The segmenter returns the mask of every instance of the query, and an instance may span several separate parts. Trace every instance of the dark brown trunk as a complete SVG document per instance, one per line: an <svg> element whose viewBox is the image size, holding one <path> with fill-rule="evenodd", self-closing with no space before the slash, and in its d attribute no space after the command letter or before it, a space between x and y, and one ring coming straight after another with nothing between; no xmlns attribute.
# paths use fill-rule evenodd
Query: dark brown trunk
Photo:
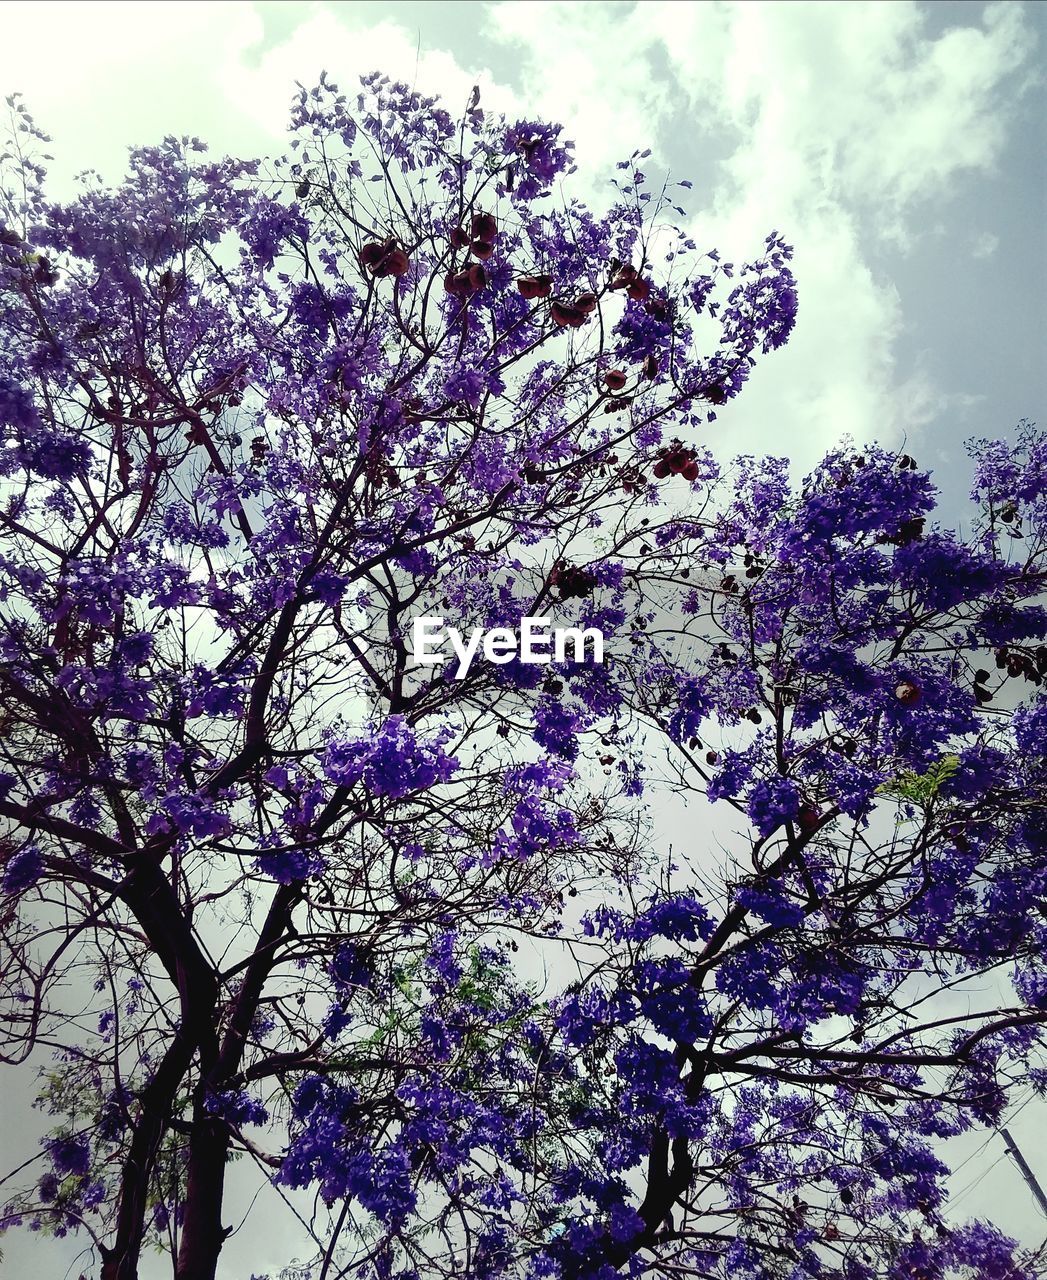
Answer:
<svg viewBox="0 0 1047 1280"><path fill-rule="evenodd" d="M199 1048L202 1057L214 1058L216 1039L214 1021L218 985L212 969L202 954L175 893L155 862L138 854L120 894L137 919L179 992L181 1023L154 1076L140 1093L138 1114L121 1177L116 1233L113 1246L105 1251L101 1280L137 1280L140 1254L145 1231L145 1215L160 1145L169 1127L175 1098Z"/></svg>
<svg viewBox="0 0 1047 1280"><path fill-rule="evenodd" d="M100 1280L137 1280L139 1260L145 1227L145 1215L152 1171L165 1133L175 1095L192 1059L194 1048L192 1042L179 1033L168 1049L155 1075L140 1097L140 1113L122 1171L117 1225L114 1246L106 1251Z"/></svg>
<svg viewBox="0 0 1047 1280"><path fill-rule="evenodd" d="M224 1122L208 1114L198 1101L194 1114L187 1179L185 1210L175 1272L177 1280L214 1280L219 1256L227 1233L221 1222L226 1161L228 1153L228 1132Z"/></svg>
<svg viewBox="0 0 1047 1280"><path fill-rule="evenodd" d="M229 1025L219 1052L212 1046L201 1054L201 1081L195 1102L187 1178L185 1209L176 1267L176 1280L214 1280L219 1256L228 1232L221 1222L225 1171L229 1147L229 1130L223 1121L209 1114L205 1106L209 1093L218 1093L241 1067L248 1031L258 1007L258 1002L275 959L276 949L287 928L302 889L298 884L280 886L275 894L229 1018Z"/></svg>

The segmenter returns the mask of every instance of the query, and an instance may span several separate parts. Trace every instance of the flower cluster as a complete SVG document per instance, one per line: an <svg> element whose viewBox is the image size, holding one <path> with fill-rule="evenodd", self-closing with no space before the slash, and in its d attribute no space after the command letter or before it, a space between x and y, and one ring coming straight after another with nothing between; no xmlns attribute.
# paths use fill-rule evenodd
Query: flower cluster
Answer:
<svg viewBox="0 0 1047 1280"><path fill-rule="evenodd" d="M378 730L366 738L335 740L329 743L323 754L323 766L326 777L342 786L353 786L362 781L372 794L397 798L432 787L451 778L458 763L443 750L450 735L441 733L426 739L420 738L404 716L389 716Z"/></svg>

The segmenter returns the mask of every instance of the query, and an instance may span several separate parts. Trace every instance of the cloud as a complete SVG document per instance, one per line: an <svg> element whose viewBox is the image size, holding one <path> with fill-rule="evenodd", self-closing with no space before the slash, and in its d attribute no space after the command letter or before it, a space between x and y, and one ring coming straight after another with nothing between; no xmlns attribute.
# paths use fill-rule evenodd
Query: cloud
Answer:
<svg viewBox="0 0 1047 1280"><path fill-rule="evenodd" d="M657 47L650 34L643 4L635 7L614 3L562 3L557 0L524 0L487 6L487 32L496 40L514 47L520 105L563 124L576 145L580 176L603 185L615 161L649 146L673 114L678 87L660 77L654 59Z"/></svg>
<svg viewBox="0 0 1047 1280"><path fill-rule="evenodd" d="M230 59L222 78L230 102L275 138L286 128L288 106L297 81L310 87L324 70L346 93L355 90L359 76L374 70L417 87L422 93L440 95L452 111L464 106L474 84L480 83L484 108L512 112L514 99L509 89L498 83L487 68L464 66L457 55L445 50L420 47L416 33L389 17L370 23L352 9L335 11L318 7L300 22L286 39L266 49L255 60Z"/></svg>
<svg viewBox="0 0 1047 1280"><path fill-rule="evenodd" d="M21 91L32 113L55 140L52 175L66 192L73 174L90 166L112 180L123 172L127 146L154 143L168 133L200 135L217 148L254 151L263 140L251 121L230 110L222 84L225 68L248 58L263 36L263 23L250 5L217 2L205 5L156 2L150 5L57 3L46 6L8 5L4 14L4 41L0 53L0 85L5 93Z"/></svg>
<svg viewBox="0 0 1047 1280"><path fill-rule="evenodd" d="M879 233L907 234L905 219L919 201L947 194L958 173L991 168L1003 143L1013 104L1004 86L1029 56L1027 22L1020 6L994 5L985 9L982 26L955 27L935 37L927 33L927 15L917 4L852 3L845 5L720 4L709 6L651 5L647 27L661 40L688 106L744 137L727 166L726 192L771 198L783 216L816 200L867 205L877 215Z"/></svg>
<svg viewBox="0 0 1047 1280"><path fill-rule="evenodd" d="M900 291L881 265L886 255L911 252L923 233L927 210L946 202L965 173L991 171L1005 140L1031 45L1022 7L996 4L986 9L981 22L931 34L925 12L915 4L645 3L633 8L559 4L495 6L491 29L516 46L528 84L540 67L543 98L585 136L596 135L592 153L601 154L599 136L632 139L635 120L642 125L643 144L680 154L687 139L697 187L707 190L707 211L691 220L698 243L720 246L729 257L752 255L773 226L794 240L801 302L798 327L790 346L762 364L737 404L720 417L725 442L744 450L786 452L803 468L846 432L858 438L896 439L918 419L929 425L928 406L951 407L966 388L948 388L899 386L895 360L904 327ZM579 49L591 54L588 74L575 89Z"/></svg>
<svg viewBox="0 0 1047 1280"><path fill-rule="evenodd" d="M980 260L986 259L995 254L1000 244L1000 239L998 235L987 231L983 231L974 237L971 249L971 257Z"/></svg>
<svg viewBox="0 0 1047 1280"><path fill-rule="evenodd" d="M5 13L5 41L0 53L0 85L5 93L22 92L31 111L55 140L52 176L57 187L69 194L74 173L90 166L113 180L124 170L127 146L154 143L167 134L201 136L213 150L252 155L280 148L297 82L312 85L323 70L350 92L361 74L377 69L445 97L451 105L463 102L479 79L487 106L512 111L513 95L486 71L466 69L451 51L419 49L415 34L391 18L369 23L352 9L335 12L325 6L301 5L302 16L285 38L269 42L260 7L247 3L156 3L146 5L115 3L54 3L45 10L52 18L43 32L39 7L33 4L12 4Z"/></svg>

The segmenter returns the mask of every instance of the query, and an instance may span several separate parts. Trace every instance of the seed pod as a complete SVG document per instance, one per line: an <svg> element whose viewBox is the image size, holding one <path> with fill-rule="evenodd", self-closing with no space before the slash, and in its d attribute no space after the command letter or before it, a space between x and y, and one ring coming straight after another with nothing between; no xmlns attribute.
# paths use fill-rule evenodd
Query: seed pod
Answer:
<svg viewBox="0 0 1047 1280"><path fill-rule="evenodd" d="M361 266L373 271L375 267L379 264L385 253L385 248L382 244L373 241L365 244L359 252L358 257Z"/></svg>
<svg viewBox="0 0 1047 1280"><path fill-rule="evenodd" d="M609 399L605 404L604 409L605 413L611 413L623 411L632 403L632 397L626 396Z"/></svg>
<svg viewBox="0 0 1047 1280"><path fill-rule="evenodd" d="M603 376L603 381L610 391L619 391L624 388L627 383L627 375L621 370L615 370L607 371Z"/></svg>
<svg viewBox="0 0 1047 1280"><path fill-rule="evenodd" d="M800 805L797 815L797 822L801 830L808 833L816 829L818 825L820 815L818 810L814 805L808 803Z"/></svg>
<svg viewBox="0 0 1047 1280"><path fill-rule="evenodd" d="M559 327L579 327L586 322L587 316L575 307L559 302L553 302L551 306L551 316L554 323Z"/></svg>
<svg viewBox="0 0 1047 1280"><path fill-rule="evenodd" d="M473 215L471 225L471 232L473 240L492 241L498 234L498 228L496 220L492 214L480 212Z"/></svg>
<svg viewBox="0 0 1047 1280"><path fill-rule="evenodd" d="M397 248L389 252L384 261L385 273L397 277L403 276L409 270L409 260L407 254L402 250Z"/></svg>
<svg viewBox="0 0 1047 1280"><path fill-rule="evenodd" d="M517 289L525 299L530 300L547 297L551 294L552 281L550 276L544 274L533 276L522 276L517 279Z"/></svg>

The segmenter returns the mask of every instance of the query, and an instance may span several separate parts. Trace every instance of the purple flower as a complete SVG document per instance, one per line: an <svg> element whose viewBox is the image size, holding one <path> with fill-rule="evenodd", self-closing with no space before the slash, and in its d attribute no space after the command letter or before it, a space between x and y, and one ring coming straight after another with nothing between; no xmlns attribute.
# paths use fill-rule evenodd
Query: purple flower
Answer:
<svg viewBox="0 0 1047 1280"><path fill-rule="evenodd" d="M577 738L579 719L577 714L556 699L543 699L536 710L534 736L535 741L552 753L567 760L573 760L577 757L579 748Z"/></svg>
<svg viewBox="0 0 1047 1280"><path fill-rule="evenodd" d="M340 989L359 988L369 988L375 983L371 957L367 952L350 941L339 946L331 962L330 973L336 987Z"/></svg>
<svg viewBox="0 0 1047 1280"><path fill-rule="evenodd" d="M323 765L326 776L341 785L351 786L361 781L375 794L396 798L431 787L450 778L458 764L444 752L445 738L420 739L404 716L395 715L389 717L375 733L366 739L354 739L330 742L324 753Z"/></svg>
<svg viewBox="0 0 1047 1280"><path fill-rule="evenodd" d="M636 940L644 940L654 937L661 937L675 941L696 941L709 935L713 926L709 913L703 904L693 897L685 895L677 895L650 906L637 917L630 931Z"/></svg>
<svg viewBox="0 0 1047 1280"><path fill-rule="evenodd" d="M209 1113L238 1125L249 1124L262 1125L269 1119L269 1114L264 1105L249 1095L245 1089L224 1091L209 1095L205 1105Z"/></svg>
<svg viewBox="0 0 1047 1280"><path fill-rule="evenodd" d="M139 666L145 664L152 655L154 640L153 634L147 632L135 632L123 638L120 643L120 655L130 666Z"/></svg>
<svg viewBox="0 0 1047 1280"><path fill-rule="evenodd" d="M787 928L801 924L805 918L805 910L802 904L787 896L784 886L779 881L769 881L765 885L744 887L737 893L737 901L741 906L757 915L769 925L776 928Z"/></svg>
<svg viewBox="0 0 1047 1280"><path fill-rule="evenodd" d="M44 864L42 855L36 846L29 845L10 855L4 867L2 889L5 894L20 894L38 882L44 873Z"/></svg>
<svg viewBox="0 0 1047 1280"><path fill-rule="evenodd" d="M214 802L197 795L169 795L164 802L165 809L180 831L199 838L219 837L228 833L232 826L229 816Z"/></svg>
<svg viewBox="0 0 1047 1280"><path fill-rule="evenodd" d="M757 782L749 793L748 808L749 817L762 837L769 835L784 823L795 819L800 809L800 793L794 781L777 777Z"/></svg>
<svg viewBox="0 0 1047 1280"><path fill-rule="evenodd" d="M461 400L470 406L475 408L479 404L485 389L484 378L478 370L459 367L452 371L444 384L444 392L451 400Z"/></svg>
<svg viewBox="0 0 1047 1280"><path fill-rule="evenodd" d="M77 1137L67 1137L52 1140L48 1145L48 1152L57 1174L66 1175L85 1176L90 1166L90 1148L85 1138Z"/></svg>
<svg viewBox="0 0 1047 1280"><path fill-rule="evenodd" d="M23 438L37 428L39 421L38 413L31 393L24 387L0 375L0 426L7 427Z"/></svg>
<svg viewBox="0 0 1047 1280"><path fill-rule="evenodd" d="M262 854L257 859L258 870L282 884L288 884L306 880L323 872L327 864L319 853L298 848L291 848Z"/></svg>
<svg viewBox="0 0 1047 1280"><path fill-rule="evenodd" d="M271 268L276 257L281 251L286 241L293 237L301 241L308 239L309 225L305 218L296 210L267 197L258 197L240 228L240 233L244 242L250 249L261 267L265 269Z"/></svg>

